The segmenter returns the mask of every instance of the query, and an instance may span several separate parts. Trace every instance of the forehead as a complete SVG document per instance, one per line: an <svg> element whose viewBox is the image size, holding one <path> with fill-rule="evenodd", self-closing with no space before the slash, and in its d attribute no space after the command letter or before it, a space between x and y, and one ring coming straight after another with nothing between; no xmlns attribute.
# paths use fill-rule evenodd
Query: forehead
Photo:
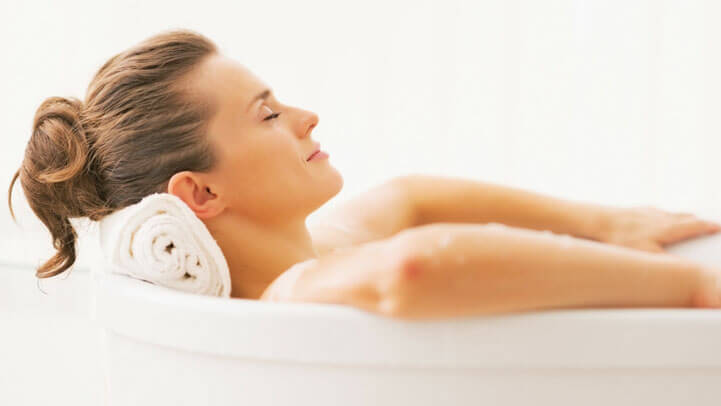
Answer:
<svg viewBox="0 0 721 406"><path fill-rule="evenodd" d="M231 109L243 113L253 97L268 86L247 68L238 62L221 54L214 54L203 62L194 79L194 84L202 94L216 102L220 110Z"/></svg>

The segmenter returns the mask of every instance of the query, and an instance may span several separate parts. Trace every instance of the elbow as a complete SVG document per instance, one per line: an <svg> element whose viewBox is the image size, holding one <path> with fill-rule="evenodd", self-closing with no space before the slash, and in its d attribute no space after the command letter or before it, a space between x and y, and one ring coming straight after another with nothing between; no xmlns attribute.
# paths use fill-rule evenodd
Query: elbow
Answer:
<svg viewBox="0 0 721 406"><path fill-rule="evenodd" d="M391 269L387 278L379 287L378 301L376 307L376 312L382 316L400 319L415 319L419 317L418 312L419 308L417 299L422 288L424 278L426 271L424 263L420 255L416 255L411 249L399 255L399 259Z"/></svg>

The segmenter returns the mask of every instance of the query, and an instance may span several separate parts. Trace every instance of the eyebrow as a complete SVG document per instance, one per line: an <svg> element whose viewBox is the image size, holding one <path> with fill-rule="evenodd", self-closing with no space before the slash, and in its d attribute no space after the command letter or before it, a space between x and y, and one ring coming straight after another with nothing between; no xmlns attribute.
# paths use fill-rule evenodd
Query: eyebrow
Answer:
<svg viewBox="0 0 721 406"><path fill-rule="evenodd" d="M260 99L265 99L271 94L271 90L270 89L266 89L254 97L249 104L246 110L247 112L255 102Z"/></svg>

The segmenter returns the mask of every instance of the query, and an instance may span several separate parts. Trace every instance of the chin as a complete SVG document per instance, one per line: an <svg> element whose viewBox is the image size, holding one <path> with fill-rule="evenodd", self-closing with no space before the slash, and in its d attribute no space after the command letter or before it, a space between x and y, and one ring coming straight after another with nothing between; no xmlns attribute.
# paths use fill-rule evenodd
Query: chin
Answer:
<svg viewBox="0 0 721 406"><path fill-rule="evenodd" d="M340 191L342 188L344 184L344 179L339 171L336 170L337 176L338 174L339 183L338 190Z"/></svg>
<svg viewBox="0 0 721 406"><path fill-rule="evenodd" d="M308 200L307 202L310 206L311 210L316 210L339 193L342 189L344 184L344 179L340 173L336 168L329 166L328 170L324 170L321 176L317 175L310 180L306 180L313 185L308 185L298 192L301 195L305 195Z"/></svg>
<svg viewBox="0 0 721 406"><path fill-rule="evenodd" d="M344 184L344 180L342 176L338 171L333 168L330 175L324 179L323 184L325 192L321 205L331 199L339 193L342 189Z"/></svg>
<svg viewBox="0 0 721 406"><path fill-rule="evenodd" d="M339 171L336 170L332 171L336 174L335 178L336 180L335 187L335 191L333 195L334 196L339 193L342 189L344 184L344 179Z"/></svg>

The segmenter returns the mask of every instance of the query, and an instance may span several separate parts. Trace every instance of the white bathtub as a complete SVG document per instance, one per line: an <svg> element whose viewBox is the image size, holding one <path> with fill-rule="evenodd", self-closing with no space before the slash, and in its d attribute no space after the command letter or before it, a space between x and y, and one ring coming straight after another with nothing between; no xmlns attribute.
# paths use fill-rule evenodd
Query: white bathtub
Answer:
<svg viewBox="0 0 721 406"><path fill-rule="evenodd" d="M29 264L0 262L0 405L52 405L94 406L103 405L104 393L103 365L99 359L102 330L90 322L91 299L89 270L76 269L60 277L42 280L40 286L47 294L43 294L38 288L34 269Z"/></svg>
<svg viewBox="0 0 721 406"><path fill-rule="evenodd" d="M694 309L620 309L551 311L418 322L389 319L349 307L317 304L286 304L206 297L172 291L126 277L97 274L94 279L96 308L92 318L105 333L102 343L109 405L317 405L541 405L718 405L721 398L721 311ZM721 263L721 236L711 236L675 246L670 251L699 261Z"/></svg>

